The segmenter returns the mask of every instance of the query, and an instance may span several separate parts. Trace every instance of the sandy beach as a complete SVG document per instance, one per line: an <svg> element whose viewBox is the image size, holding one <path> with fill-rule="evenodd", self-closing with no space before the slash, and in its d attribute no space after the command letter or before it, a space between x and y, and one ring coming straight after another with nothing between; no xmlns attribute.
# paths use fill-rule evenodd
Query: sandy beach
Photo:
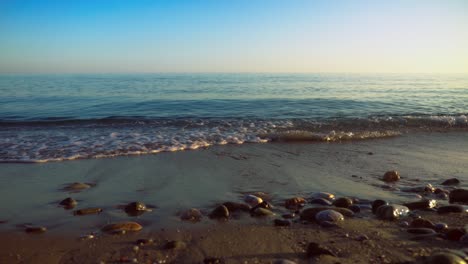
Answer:
<svg viewBox="0 0 468 264"><path fill-rule="evenodd" d="M449 228L466 228L467 221L466 206L462 213L437 214L436 209L412 210L410 215L393 221L380 220L369 210L373 201L379 198L395 205L427 199L437 200L438 207L449 204L447 198L424 190L427 184L449 191L468 187L468 157L465 152L468 147L467 135L462 132L446 133L415 133L392 138L329 143L308 142L252 144L219 146L192 151L151 155L32 164L0 164L2 207L0 216L1 242L0 263L117 263L137 261L141 263L271 263L278 260L290 260L299 263L406 263L414 261L425 261L424 257L446 249L464 249L466 242L448 240L441 232L424 236L411 234L406 230L414 219L421 217L435 223L446 223ZM333 193L336 198L351 196L360 209L351 217L347 216L334 227L325 227L300 216L305 209L319 206L309 203L313 195L319 192ZM245 195L260 193L271 206L270 210L274 215L253 218L248 212L231 212L228 220L221 221L208 218L211 211L224 202L243 203ZM106 224L132 220L143 226L142 231L108 235L100 230ZM138 216L128 216L122 208L134 201L144 202L150 210ZM203 216L199 222L194 223L181 220L181 214L191 208L199 209ZM313 242L330 250L332 254L308 256L308 245ZM292 210L285 208L285 199L304 197L307 201L303 207ZM392 183L382 181L383 174L390 170L398 170L401 176L399 181ZM57 204L67 197L71 197L79 203L72 210L66 210ZM74 182L89 183L91 188L80 190L65 190L66 185ZM87 215L75 215L74 210L99 207L103 212ZM275 226L274 220L295 212L288 226ZM42 234L26 233L25 228L34 226L48 228ZM440 184L448 178L456 178L461 182L453 187ZM152 244L137 246L137 239L154 239ZM179 241L168 247L168 241Z"/></svg>

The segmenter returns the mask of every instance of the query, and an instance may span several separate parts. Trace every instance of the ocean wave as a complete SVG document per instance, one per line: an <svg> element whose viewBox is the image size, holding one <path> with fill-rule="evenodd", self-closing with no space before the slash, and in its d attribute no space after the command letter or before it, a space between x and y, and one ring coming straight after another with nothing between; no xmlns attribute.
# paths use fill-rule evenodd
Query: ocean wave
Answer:
<svg viewBox="0 0 468 264"><path fill-rule="evenodd" d="M468 130L468 119L465 114L455 115L421 116L416 115L394 116L375 116L367 118L353 119L330 118L325 120L293 119L288 120L236 119L149 119L137 117L132 118L110 117L105 119L83 120L54 120L11 122L0 122L0 162L17 162L32 163L122 156L129 155L140 155L205 148L215 145L254 143L308 141L337 142L351 140L360 140L392 137L413 131L447 131L461 129Z"/></svg>

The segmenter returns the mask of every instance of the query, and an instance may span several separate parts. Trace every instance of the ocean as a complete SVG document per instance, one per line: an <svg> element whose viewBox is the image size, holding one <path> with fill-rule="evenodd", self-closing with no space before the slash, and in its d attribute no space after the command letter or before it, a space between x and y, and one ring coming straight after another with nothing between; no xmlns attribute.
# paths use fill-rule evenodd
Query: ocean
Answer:
<svg viewBox="0 0 468 264"><path fill-rule="evenodd" d="M44 162L132 155L154 154L159 152L189 150L227 144L262 143L281 141L337 141L389 137L420 131L468 131L468 75L385 74L166 74L86 74L54 75L0 75L0 162Z"/></svg>

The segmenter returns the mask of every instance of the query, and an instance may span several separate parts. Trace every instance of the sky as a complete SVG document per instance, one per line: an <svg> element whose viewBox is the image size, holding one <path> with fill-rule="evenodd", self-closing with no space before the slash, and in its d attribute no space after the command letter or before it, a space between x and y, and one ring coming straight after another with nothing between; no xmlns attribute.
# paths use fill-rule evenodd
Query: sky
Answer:
<svg viewBox="0 0 468 264"><path fill-rule="evenodd" d="M136 73L159 72L289 72L436 73L468 73L468 0L394 0L390 1L338 0L207 0L188 1L102 0L51 1L31 0L27 1L0 0L0 73Z"/></svg>

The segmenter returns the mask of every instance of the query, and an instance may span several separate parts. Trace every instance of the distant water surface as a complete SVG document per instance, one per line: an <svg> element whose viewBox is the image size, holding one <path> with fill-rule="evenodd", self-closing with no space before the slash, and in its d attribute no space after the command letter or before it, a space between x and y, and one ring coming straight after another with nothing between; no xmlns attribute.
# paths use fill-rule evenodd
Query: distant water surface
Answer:
<svg viewBox="0 0 468 264"><path fill-rule="evenodd" d="M413 129L466 130L468 126L468 75L404 75L320 74L137 74L129 75L0 75L0 162L38 162L152 153L189 149L229 143L264 142L275 140L324 140L329 141L393 136Z"/></svg>

